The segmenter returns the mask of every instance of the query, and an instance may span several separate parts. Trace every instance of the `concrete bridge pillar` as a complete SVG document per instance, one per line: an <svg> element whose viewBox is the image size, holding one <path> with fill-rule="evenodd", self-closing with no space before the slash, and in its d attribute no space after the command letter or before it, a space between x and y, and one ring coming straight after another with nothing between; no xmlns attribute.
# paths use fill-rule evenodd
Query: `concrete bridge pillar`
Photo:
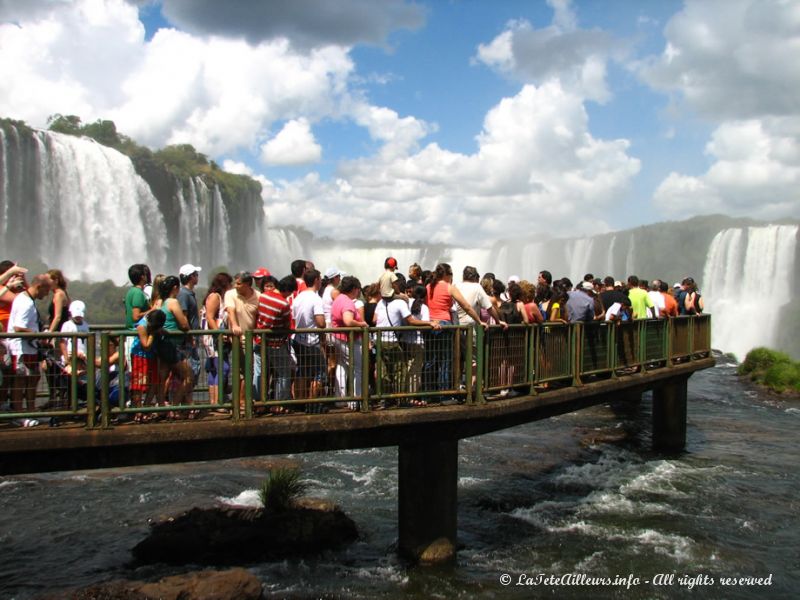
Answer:
<svg viewBox="0 0 800 600"><path fill-rule="evenodd" d="M458 440L424 441L399 445L399 553L404 557L423 564L447 563L455 560L457 524Z"/></svg>
<svg viewBox="0 0 800 600"><path fill-rule="evenodd" d="M653 445L654 449L672 452L685 450L686 440L687 406L687 387L688 375L674 377L657 387L653 389Z"/></svg>

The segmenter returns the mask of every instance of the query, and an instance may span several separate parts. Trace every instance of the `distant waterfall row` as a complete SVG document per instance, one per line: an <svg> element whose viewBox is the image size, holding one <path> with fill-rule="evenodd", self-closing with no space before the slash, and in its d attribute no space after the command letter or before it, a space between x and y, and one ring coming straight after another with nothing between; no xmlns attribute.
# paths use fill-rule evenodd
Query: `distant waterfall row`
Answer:
<svg viewBox="0 0 800 600"><path fill-rule="evenodd" d="M60 268L71 278L90 280L112 279L119 284L125 281L128 267L132 262L146 262L156 271L176 270L178 265L189 262L210 268L228 264L231 258L230 225L227 211L217 186L209 189L201 178L191 178L186 186L176 179L174 203L177 207L177 233L169 236L163 213L147 182L138 175L128 157L93 140L44 131L21 132L11 125L0 130L0 258L16 260L37 257L50 266Z"/></svg>

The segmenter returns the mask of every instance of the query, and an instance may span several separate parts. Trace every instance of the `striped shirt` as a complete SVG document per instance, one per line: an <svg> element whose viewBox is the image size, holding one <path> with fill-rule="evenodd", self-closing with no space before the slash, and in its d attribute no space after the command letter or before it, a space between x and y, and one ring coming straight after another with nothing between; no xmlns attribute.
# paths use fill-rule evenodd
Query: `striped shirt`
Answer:
<svg viewBox="0 0 800 600"><path fill-rule="evenodd" d="M291 312L289 301L277 292L267 291L260 295L258 309L257 329L289 329ZM270 336L271 339L265 340L268 345L274 346L282 344L285 340L287 336Z"/></svg>

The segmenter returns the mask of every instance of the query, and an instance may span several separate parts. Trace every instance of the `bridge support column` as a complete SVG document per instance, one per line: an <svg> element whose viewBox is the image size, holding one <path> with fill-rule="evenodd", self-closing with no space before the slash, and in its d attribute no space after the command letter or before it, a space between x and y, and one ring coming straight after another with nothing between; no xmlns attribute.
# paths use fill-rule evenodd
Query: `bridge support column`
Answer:
<svg viewBox="0 0 800 600"><path fill-rule="evenodd" d="M688 376L680 376L671 379L653 390L653 445L654 449L672 452L682 451L686 444L687 402L687 386Z"/></svg>
<svg viewBox="0 0 800 600"><path fill-rule="evenodd" d="M399 554L413 561L428 564L452 562L455 558L457 527L457 500L458 440L450 440L400 444L399 452Z"/></svg>

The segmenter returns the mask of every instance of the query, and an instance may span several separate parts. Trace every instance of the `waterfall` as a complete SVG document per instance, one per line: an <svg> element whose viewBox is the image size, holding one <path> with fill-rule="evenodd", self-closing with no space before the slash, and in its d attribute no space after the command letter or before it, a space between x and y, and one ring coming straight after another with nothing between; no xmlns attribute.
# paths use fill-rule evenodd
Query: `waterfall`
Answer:
<svg viewBox="0 0 800 600"><path fill-rule="evenodd" d="M166 246L166 230L155 199L148 186L136 173L130 160L120 153L90 140L40 130L23 137L13 125L2 143L2 198L3 214L1 250L4 258L37 256L48 265L60 268L70 277L91 280L102 280L111 277L120 282L125 281L128 267L132 262L163 256Z"/></svg>
<svg viewBox="0 0 800 600"><path fill-rule="evenodd" d="M199 176L190 179L185 187L176 178L176 201L180 209L178 236L178 254L182 262L190 262L209 270L221 266L228 267L230 262L229 219L221 194L217 186L210 189Z"/></svg>
<svg viewBox="0 0 800 600"><path fill-rule="evenodd" d="M712 241L705 264L703 296L706 304L706 312L712 313L712 336L714 347L733 353L741 360L751 348L762 345L774 346L778 337L780 307L791 301L791 289L795 258L798 226L788 225L770 225L762 227L733 228L720 231Z"/></svg>

